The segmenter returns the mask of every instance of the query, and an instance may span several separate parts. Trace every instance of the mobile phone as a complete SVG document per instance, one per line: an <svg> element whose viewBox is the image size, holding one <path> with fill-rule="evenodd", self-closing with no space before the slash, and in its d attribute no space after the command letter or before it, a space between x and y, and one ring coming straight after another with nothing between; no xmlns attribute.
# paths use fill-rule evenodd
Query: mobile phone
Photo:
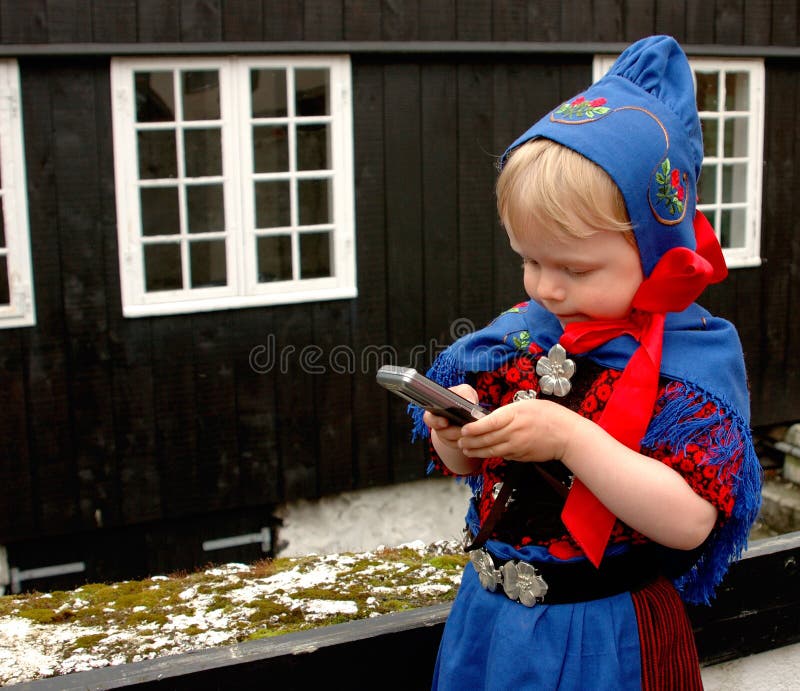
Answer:
<svg viewBox="0 0 800 691"><path fill-rule="evenodd" d="M489 412L477 404L458 395L421 374L413 368L388 365L384 365L378 371L376 377L378 383L395 394L437 415L445 417L459 426L483 417Z"/></svg>

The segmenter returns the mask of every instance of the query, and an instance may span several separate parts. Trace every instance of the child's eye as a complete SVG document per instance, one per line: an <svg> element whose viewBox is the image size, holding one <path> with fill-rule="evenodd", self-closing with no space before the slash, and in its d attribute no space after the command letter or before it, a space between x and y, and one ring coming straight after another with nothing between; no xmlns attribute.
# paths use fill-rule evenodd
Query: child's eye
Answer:
<svg viewBox="0 0 800 691"><path fill-rule="evenodd" d="M590 269L565 267L564 270L568 275L576 277L584 276L590 273Z"/></svg>

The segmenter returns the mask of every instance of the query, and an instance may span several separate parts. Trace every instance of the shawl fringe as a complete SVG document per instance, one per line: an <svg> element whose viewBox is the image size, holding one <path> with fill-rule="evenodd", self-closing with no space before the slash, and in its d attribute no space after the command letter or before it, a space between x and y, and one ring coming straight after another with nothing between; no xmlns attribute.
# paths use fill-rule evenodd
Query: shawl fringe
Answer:
<svg viewBox="0 0 800 691"><path fill-rule="evenodd" d="M675 382L658 402L664 406L654 417L642 442L644 448L657 448L665 444L674 452L681 452L690 444L701 444L708 452L707 463L718 466L718 472L729 471L735 480L732 489L733 507L731 516L713 531L700 550L700 556L688 572L674 579L674 583L686 603L709 605L716 589L728 570L730 563L740 558L747 545L750 528L757 517L761 503L762 469L754 448L748 423L721 401L686 382ZM697 413L709 403L713 405L713 413L707 417L698 417Z"/></svg>

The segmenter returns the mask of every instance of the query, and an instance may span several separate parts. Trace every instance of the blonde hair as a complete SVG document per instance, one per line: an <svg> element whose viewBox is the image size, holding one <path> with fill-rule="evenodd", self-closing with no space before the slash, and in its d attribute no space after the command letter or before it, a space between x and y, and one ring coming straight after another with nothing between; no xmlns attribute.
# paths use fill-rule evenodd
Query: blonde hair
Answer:
<svg viewBox="0 0 800 691"><path fill-rule="evenodd" d="M562 230L573 237L587 237L601 230L626 232L626 239L636 247L633 231L621 192L611 178L603 169L580 154L551 140L539 138L528 142L512 152L499 177L496 188L498 213L503 224L508 231L517 236L531 226Z"/></svg>

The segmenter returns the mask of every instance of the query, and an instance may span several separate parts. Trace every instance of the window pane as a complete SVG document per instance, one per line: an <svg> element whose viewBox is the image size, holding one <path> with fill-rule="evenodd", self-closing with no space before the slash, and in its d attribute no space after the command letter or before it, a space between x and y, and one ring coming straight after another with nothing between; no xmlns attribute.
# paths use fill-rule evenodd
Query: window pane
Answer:
<svg viewBox="0 0 800 691"><path fill-rule="evenodd" d="M184 140L186 171L186 175L190 177L217 176L222 175L222 161L221 130L215 129L193 129L184 131Z"/></svg>
<svg viewBox="0 0 800 691"><path fill-rule="evenodd" d="M190 247L191 288L227 285L226 270L226 253L224 240L203 242L191 242Z"/></svg>
<svg viewBox="0 0 800 691"><path fill-rule="evenodd" d="M295 99L296 115L301 116L329 115L329 69L296 69L295 74L295 84L296 90Z"/></svg>
<svg viewBox="0 0 800 691"><path fill-rule="evenodd" d="M745 72L732 72L726 74L725 83L726 90L725 105L725 109L729 111L740 110L749 110L749 75Z"/></svg>
<svg viewBox="0 0 800 691"><path fill-rule="evenodd" d="M0 256L0 305L10 305L10 290L7 260L7 256Z"/></svg>
<svg viewBox="0 0 800 691"><path fill-rule="evenodd" d="M746 157L748 152L748 123L746 119L742 118L725 119L724 132L724 155L727 157Z"/></svg>
<svg viewBox="0 0 800 691"><path fill-rule="evenodd" d="M284 172L289 170L288 135L288 128L284 125L277 126L256 126L252 127L253 139L253 165L255 173Z"/></svg>
<svg viewBox="0 0 800 691"><path fill-rule="evenodd" d="M697 105L699 110L704 111L716 111L719 109L718 90L718 73L712 73L696 72L697 90Z"/></svg>
<svg viewBox="0 0 800 691"><path fill-rule="evenodd" d="M718 126L718 120L714 118L705 118L701 120L701 125L703 136L704 152L704 156L711 157L715 157L718 155L717 150Z"/></svg>
<svg viewBox="0 0 800 691"><path fill-rule="evenodd" d="M255 212L256 216L255 223L256 227L261 228L281 227L290 225L290 213L289 200L290 190L288 181L272 181L268 182L255 182Z"/></svg>
<svg viewBox="0 0 800 691"><path fill-rule="evenodd" d="M746 184L747 164L739 164L735 165L724 165L722 171L722 202L726 203L746 201Z"/></svg>
<svg viewBox="0 0 800 691"><path fill-rule="evenodd" d="M287 116L286 73L284 69L252 69L251 74L252 117L283 117Z"/></svg>
<svg viewBox="0 0 800 691"><path fill-rule="evenodd" d="M186 190L187 202L187 214L188 232L193 233L216 232L225 230L223 186L219 185L199 185L187 186Z"/></svg>
<svg viewBox="0 0 800 691"><path fill-rule="evenodd" d="M205 71L187 71L182 73L183 120L216 120L220 118L220 105L219 76L217 70L209 70Z"/></svg>
<svg viewBox="0 0 800 691"><path fill-rule="evenodd" d="M720 234L722 247L726 248L741 247L746 247L745 238L746 209L726 209L721 212Z"/></svg>
<svg viewBox="0 0 800 691"><path fill-rule="evenodd" d="M136 108L138 122L165 122L174 121L174 95L173 72L135 72Z"/></svg>
<svg viewBox="0 0 800 691"><path fill-rule="evenodd" d="M138 135L139 175L140 179L154 179L173 178L177 177L177 157L175 139L175 134L173 130L162 130L158 131L140 131Z"/></svg>
<svg viewBox="0 0 800 691"><path fill-rule="evenodd" d="M142 235L147 236L176 234L180 232L179 210L178 187L166 187L164 188L140 188L140 196Z"/></svg>
<svg viewBox="0 0 800 691"><path fill-rule="evenodd" d="M711 204L716 203L716 176L717 166L704 164L701 171L701 175L698 182L698 203Z"/></svg>
<svg viewBox="0 0 800 691"><path fill-rule="evenodd" d="M259 282L268 282L292 279L291 237L287 235L259 237L257 241L258 277Z"/></svg>
<svg viewBox="0 0 800 691"><path fill-rule="evenodd" d="M331 223L331 214L329 194L330 181L326 179L318 180L298 180L298 187L299 225L308 225Z"/></svg>
<svg viewBox="0 0 800 691"><path fill-rule="evenodd" d="M145 276L145 288L147 292L182 289L181 253L179 244L149 244L144 246Z"/></svg>
<svg viewBox="0 0 800 691"><path fill-rule="evenodd" d="M299 170L326 170L331 168L330 161L330 152L328 126L323 124L320 125L302 125L297 127L297 166Z"/></svg>
<svg viewBox="0 0 800 691"><path fill-rule="evenodd" d="M331 276L331 265L330 232L322 233L304 233L299 236L300 244L300 258L301 278L315 278Z"/></svg>

